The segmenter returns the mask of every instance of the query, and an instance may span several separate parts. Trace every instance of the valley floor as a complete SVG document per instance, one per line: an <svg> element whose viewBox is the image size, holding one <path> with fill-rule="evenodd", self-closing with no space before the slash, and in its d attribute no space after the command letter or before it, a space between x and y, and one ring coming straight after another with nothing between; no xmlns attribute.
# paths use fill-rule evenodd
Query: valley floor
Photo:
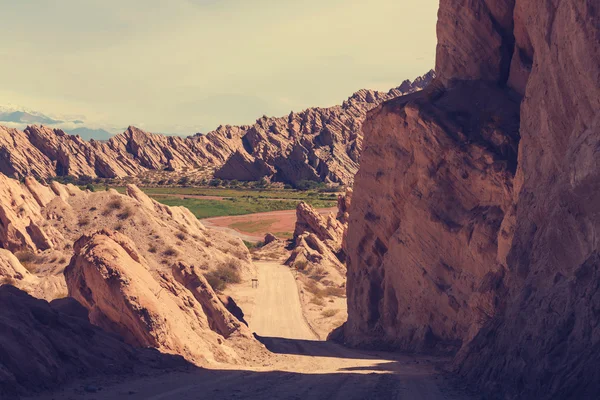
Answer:
<svg viewBox="0 0 600 400"><path fill-rule="evenodd" d="M258 262L258 288L244 288L242 306L248 308L247 317L250 327L261 341L273 354L254 367L224 366L213 369L194 368L185 371L108 381L90 380L73 385L60 392L36 398L42 400L57 399L183 399L321 399L405 399L418 400L465 399L469 398L450 388L446 381L434 368L435 363L443 360L420 356L416 357L391 353L359 351L346 348L331 342L318 341L303 317L295 279L288 267L271 262Z"/></svg>

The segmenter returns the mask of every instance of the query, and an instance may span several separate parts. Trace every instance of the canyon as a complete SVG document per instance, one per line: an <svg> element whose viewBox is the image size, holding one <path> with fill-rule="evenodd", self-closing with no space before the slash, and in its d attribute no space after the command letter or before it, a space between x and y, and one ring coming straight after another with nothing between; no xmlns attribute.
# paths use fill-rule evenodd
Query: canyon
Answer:
<svg viewBox="0 0 600 400"><path fill-rule="evenodd" d="M360 90L339 107L310 109L281 118L260 118L253 126L224 126L210 133L182 139L150 134L133 127L106 142L88 141L35 125L21 131L0 127L0 397L81 398L92 392L95 398L197 398L199 394L217 398L273 398L586 399L600 396L600 271L600 162L600 9L594 0L440 0L435 71L386 93ZM94 192L69 184L39 182L60 175L115 178L149 176L163 171L194 178L283 182L293 185L305 180L350 187L338 196L337 210L330 214L299 201L292 238L286 241L268 233L257 246L200 221L186 208L161 205L131 183L120 193L111 189Z"/></svg>

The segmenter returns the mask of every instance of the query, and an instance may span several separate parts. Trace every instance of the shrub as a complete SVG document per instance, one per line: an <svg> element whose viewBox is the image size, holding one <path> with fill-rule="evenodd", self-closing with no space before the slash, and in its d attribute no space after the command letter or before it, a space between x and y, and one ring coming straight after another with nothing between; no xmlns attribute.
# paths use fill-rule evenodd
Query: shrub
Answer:
<svg viewBox="0 0 600 400"><path fill-rule="evenodd" d="M258 249L264 247L264 242L261 241L259 242L254 243L247 241L244 240L243 242L248 249L251 250Z"/></svg>
<svg viewBox="0 0 600 400"><path fill-rule="evenodd" d="M333 287L328 287L324 290L324 294L327 296L344 297L345 297L346 293L345 288Z"/></svg>
<svg viewBox="0 0 600 400"><path fill-rule="evenodd" d="M233 260L229 262L221 265L214 270L204 275L210 285L217 291L221 291L225 289L229 284L236 284L241 282L241 278L236 264Z"/></svg>
<svg viewBox="0 0 600 400"><path fill-rule="evenodd" d="M11 276L8 276L0 278L0 286L3 285L9 285L16 286L16 280Z"/></svg>
<svg viewBox="0 0 600 400"><path fill-rule="evenodd" d="M121 212L117 214L117 218L121 219L119 220L124 220L129 218L132 214L132 210L128 207Z"/></svg>
<svg viewBox="0 0 600 400"><path fill-rule="evenodd" d="M321 314L323 317L328 318L335 316L339 311L340 310L334 309L329 309L327 310L323 310Z"/></svg>
<svg viewBox="0 0 600 400"><path fill-rule="evenodd" d="M185 234L183 232L179 232L175 235L179 240L184 241L187 239Z"/></svg>
<svg viewBox="0 0 600 400"><path fill-rule="evenodd" d="M115 224L114 230L117 231L122 231L124 227L123 224L119 223L116 226Z"/></svg>
<svg viewBox="0 0 600 400"><path fill-rule="evenodd" d="M80 227L84 227L90 224L90 220L88 216L83 216L78 220L78 224Z"/></svg>
<svg viewBox="0 0 600 400"><path fill-rule="evenodd" d="M86 189L90 191L91 192L95 192L95 187L90 183L86 185Z"/></svg>
<svg viewBox="0 0 600 400"><path fill-rule="evenodd" d="M30 272L34 272L35 268L33 264L39 262L40 258L34 253L30 251L20 251L15 253L16 258L17 258L22 265Z"/></svg>
<svg viewBox="0 0 600 400"><path fill-rule="evenodd" d="M148 248L148 252L152 253L153 254L157 253L158 250L157 249L154 245L152 245Z"/></svg>
<svg viewBox="0 0 600 400"><path fill-rule="evenodd" d="M322 307L326 304L325 303L321 298L314 296L310 301L310 303L314 304L318 306Z"/></svg>
<svg viewBox="0 0 600 400"><path fill-rule="evenodd" d="M111 200L108 204L107 203L108 209L115 210L119 209L121 208L123 204L121 199L117 198L118 199Z"/></svg>
<svg viewBox="0 0 600 400"><path fill-rule="evenodd" d="M178 251L172 247L168 247L168 248L164 250L162 254L167 257L172 257L178 255Z"/></svg>
<svg viewBox="0 0 600 400"><path fill-rule="evenodd" d="M299 260L294 262L294 267L299 271L304 271L308 265L308 262L305 260Z"/></svg>

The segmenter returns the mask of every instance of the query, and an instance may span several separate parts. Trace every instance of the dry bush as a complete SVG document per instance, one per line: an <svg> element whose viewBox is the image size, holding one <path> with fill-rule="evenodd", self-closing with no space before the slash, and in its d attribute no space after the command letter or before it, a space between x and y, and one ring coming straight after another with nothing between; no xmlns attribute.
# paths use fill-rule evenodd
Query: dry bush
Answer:
<svg viewBox="0 0 600 400"><path fill-rule="evenodd" d="M35 268L34 264L38 263L42 260L38 255L30 251L19 251L14 254L21 264L30 272L34 272L36 268Z"/></svg>
<svg viewBox="0 0 600 400"><path fill-rule="evenodd" d="M178 251L174 248L173 247L169 247L163 251L162 255L166 257L173 257L178 255Z"/></svg>
<svg viewBox="0 0 600 400"><path fill-rule="evenodd" d="M158 250L157 250L156 246L152 245L148 248L148 252L149 252L153 254L157 253Z"/></svg>
<svg viewBox="0 0 600 400"><path fill-rule="evenodd" d="M307 291L320 298L333 296L338 297L345 297L346 293L345 288L335 287L331 286L321 289L317 283L313 280L308 280L305 284Z"/></svg>
<svg viewBox="0 0 600 400"><path fill-rule="evenodd" d="M128 207L121 212L117 214L117 218L121 220L125 220L129 218L132 214L132 210Z"/></svg>
<svg viewBox="0 0 600 400"><path fill-rule="evenodd" d="M12 276L7 276L0 278L0 286L3 285L9 285L16 286L17 282Z"/></svg>
<svg viewBox="0 0 600 400"><path fill-rule="evenodd" d="M115 225L114 229L115 231L119 231L119 232L123 230L124 227L123 224L119 223L116 225Z"/></svg>
<svg viewBox="0 0 600 400"><path fill-rule="evenodd" d="M241 277L238 270L238 266L234 260L230 260L230 261L223 264L216 268L216 269L205 274L205 277L213 289L217 291L221 291L225 289L229 284L236 284L241 282Z"/></svg>
<svg viewBox="0 0 600 400"><path fill-rule="evenodd" d="M314 268L311 275L309 277L314 280L320 281L321 280L327 275L329 274L327 272L323 267L319 266L315 268Z"/></svg>
<svg viewBox="0 0 600 400"><path fill-rule="evenodd" d="M108 209L113 210L121 209L123 205L122 199L118 198L117 199L111 200L107 205Z"/></svg>
<svg viewBox="0 0 600 400"><path fill-rule="evenodd" d="M88 216L84 216L79 218L78 223L79 226L82 227L88 226L90 223L90 219Z"/></svg>
<svg viewBox="0 0 600 400"><path fill-rule="evenodd" d="M303 271L307 268L308 264L309 263L305 260L298 260L294 262L294 268L295 268L299 271Z"/></svg>
<svg viewBox="0 0 600 400"><path fill-rule="evenodd" d="M92 207L88 210L91 212L95 211L98 209L96 207Z"/></svg>
<svg viewBox="0 0 600 400"><path fill-rule="evenodd" d="M334 316L340 311L336 309L329 309L327 310L323 310L321 314L324 318L329 318Z"/></svg>
<svg viewBox="0 0 600 400"><path fill-rule="evenodd" d="M184 241L188 238L186 236L183 232L179 232L175 235L179 240Z"/></svg>
<svg viewBox="0 0 600 400"><path fill-rule="evenodd" d="M345 297L346 296L346 292L345 288L335 287L326 287L324 291L325 296Z"/></svg>
<svg viewBox="0 0 600 400"><path fill-rule="evenodd" d="M325 306L325 302L322 299L322 298L314 296L310 301L310 303L314 304L321 307Z"/></svg>

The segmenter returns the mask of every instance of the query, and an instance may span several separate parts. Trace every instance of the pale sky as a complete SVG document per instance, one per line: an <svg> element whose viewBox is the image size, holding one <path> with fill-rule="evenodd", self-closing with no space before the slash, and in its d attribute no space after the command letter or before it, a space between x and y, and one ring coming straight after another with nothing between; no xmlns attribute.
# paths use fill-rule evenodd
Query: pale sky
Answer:
<svg viewBox="0 0 600 400"><path fill-rule="evenodd" d="M188 134L210 131L219 125L252 123L262 115L279 116L313 106L330 106L339 103L360 88L387 90L434 68L435 28L438 0L80 0L0 0L2 20L0 27L0 104L16 104L53 116L80 116L89 127L104 127L115 131L132 124L153 132Z"/></svg>

